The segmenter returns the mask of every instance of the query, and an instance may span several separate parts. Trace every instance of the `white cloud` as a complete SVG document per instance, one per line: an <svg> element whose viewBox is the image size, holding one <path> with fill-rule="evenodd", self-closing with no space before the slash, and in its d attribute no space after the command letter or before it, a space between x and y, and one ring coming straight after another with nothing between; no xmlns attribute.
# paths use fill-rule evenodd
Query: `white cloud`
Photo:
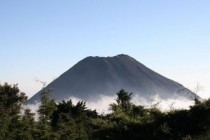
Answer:
<svg viewBox="0 0 210 140"><path fill-rule="evenodd" d="M134 96L132 102L133 103L136 105L142 105L148 108L158 103L157 107L161 109L163 111L168 111L171 109L187 109L194 104L194 101L181 97L174 98L170 99L162 99L157 95L153 97L152 96L151 100L146 100L145 98L137 96ZM112 103L116 103L115 98L116 100L116 96L108 96L100 95L97 99L89 101L86 101L86 103L87 107L93 110L96 109L97 112L100 113L107 113L111 112L108 110L110 104ZM75 104L79 101L81 101L81 99L73 97L71 97L69 98L73 100L71 101Z"/></svg>
<svg viewBox="0 0 210 140"><path fill-rule="evenodd" d="M146 107L144 108L148 108L157 104L157 107L163 111L168 111L171 109L189 109L189 106L193 105L194 103L193 101L182 97L179 97L171 99L162 99L157 95L151 98L151 100L146 100L145 98L134 95L132 99L132 103L133 103L136 105L142 105ZM97 99L88 101L86 101L86 105L89 109L94 110L101 114L105 114L110 113L109 109L109 105L112 103L116 103L116 96L109 96L99 95ZM37 112L39 104L40 103L35 104L31 104L27 106L32 110L32 112L36 113L35 117L38 118ZM78 102L83 100L75 97L73 97L68 98L71 99L74 105Z"/></svg>
<svg viewBox="0 0 210 140"><path fill-rule="evenodd" d="M183 97L179 97L168 99L161 99L159 95L156 95L151 98L151 100L146 100L145 98L141 97L140 98L137 94L135 97L134 95L132 102L133 100L133 103L137 105L142 105L146 107L144 108L149 108L155 105L157 105L156 108L157 106L160 110L165 111L169 111L171 109L190 109L188 108L194 104L194 101L187 99Z"/></svg>

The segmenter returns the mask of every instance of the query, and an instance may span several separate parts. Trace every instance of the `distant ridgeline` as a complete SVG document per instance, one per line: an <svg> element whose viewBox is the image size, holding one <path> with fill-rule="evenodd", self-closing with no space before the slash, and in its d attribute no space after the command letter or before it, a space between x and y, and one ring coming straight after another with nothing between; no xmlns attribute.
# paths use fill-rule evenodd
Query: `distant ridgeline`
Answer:
<svg viewBox="0 0 210 140"><path fill-rule="evenodd" d="M49 84L46 88L52 90L51 95L55 100L60 101L66 99L70 97L76 97L86 101L96 99L101 95L108 96L113 96L120 89L126 89L127 91L135 93L138 96L150 100L153 96L158 95L161 99L165 99L183 97L187 98L192 97L196 95L186 88L180 84L161 75L148 68L133 58L127 55L122 55L111 57L88 57L82 60ZM29 103L34 103L39 99L41 91L40 91L32 97L29 101Z"/></svg>

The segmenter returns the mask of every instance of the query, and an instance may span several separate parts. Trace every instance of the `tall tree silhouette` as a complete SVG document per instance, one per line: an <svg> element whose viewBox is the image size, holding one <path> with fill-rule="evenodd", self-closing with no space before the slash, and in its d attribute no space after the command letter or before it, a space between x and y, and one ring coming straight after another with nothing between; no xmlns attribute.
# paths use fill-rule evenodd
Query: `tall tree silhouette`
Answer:
<svg viewBox="0 0 210 140"><path fill-rule="evenodd" d="M51 118L53 113L56 109L56 104L54 100L49 98L50 91L44 87L42 91L40 101L40 105L38 111L39 116L38 127L38 131L37 135L40 139L47 140L51 139L52 135L53 135L51 125Z"/></svg>
<svg viewBox="0 0 210 140"><path fill-rule="evenodd" d="M117 97L116 101L117 101L119 107L121 107L121 108L126 110L130 108L131 104L130 102L131 100L132 93L129 93L122 89L117 93L116 93L118 97Z"/></svg>
<svg viewBox="0 0 210 140"><path fill-rule="evenodd" d="M11 139L17 139L17 138L19 135L19 131L18 127L20 126L21 112L21 110L24 104L25 104L27 100L27 96L22 92L20 92L18 86L17 88L17 84L15 85L10 85L6 83L4 85L0 85L0 139L6 139L4 138Z"/></svg>

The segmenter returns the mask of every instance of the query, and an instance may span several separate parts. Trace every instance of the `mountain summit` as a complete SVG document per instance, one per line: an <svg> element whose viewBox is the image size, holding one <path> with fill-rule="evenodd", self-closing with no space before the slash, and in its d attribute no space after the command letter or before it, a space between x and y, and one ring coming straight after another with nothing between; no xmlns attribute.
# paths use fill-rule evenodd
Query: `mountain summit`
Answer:
<svg viewBox="0 0 210 140"><path fill-rule="evenodd" d="M97 99L100 95L111 96L115 95L115 93L121 89L124 89L130 92L132 92L136 95L143 98L148 99L156 95L158 95L163 99L175 98L179 96L184 96L182 97L190 96L188 91L184 86L157 73L148 68L133 58L127 55L122 54L112 57L88 57L82 60L75 65L52 82L46 87L52 89L52 97L59 101L66 99L70 97L76 97L81 99L87 101L91 99ZM35 101L39 99L41 91L32 97L29 101L29 103L35 103Z"/></svg>

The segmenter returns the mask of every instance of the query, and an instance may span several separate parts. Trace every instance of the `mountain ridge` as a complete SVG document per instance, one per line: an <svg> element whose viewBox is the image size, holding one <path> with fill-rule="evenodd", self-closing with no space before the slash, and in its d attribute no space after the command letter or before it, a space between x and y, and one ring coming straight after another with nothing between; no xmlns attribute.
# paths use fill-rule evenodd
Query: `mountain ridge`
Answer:
<svg viewBox="0 0 210 140"><path fill-rule="evenodd" d="M160 97L165 99L178 96L183 96L184 98L189 91L182 85L170 79L165 77L150 69L135 59L125 54L121 54L116 56L110 57L106 57L90 56L83 59L77 63L72 67L61 75L47 86L46 88L52 88L52 97L59 101L66 99L73 96L79 98L83 100L89 100L93 98L97 98L98 95L113 96L118 90L122 89L122 88L139 96L148 99L156 95L160 95ZM33 103L39 99L40 93L40 91L32 97L29 101L29 103ZM185 91L180 92L178 91L185 88Z"/></svg>

